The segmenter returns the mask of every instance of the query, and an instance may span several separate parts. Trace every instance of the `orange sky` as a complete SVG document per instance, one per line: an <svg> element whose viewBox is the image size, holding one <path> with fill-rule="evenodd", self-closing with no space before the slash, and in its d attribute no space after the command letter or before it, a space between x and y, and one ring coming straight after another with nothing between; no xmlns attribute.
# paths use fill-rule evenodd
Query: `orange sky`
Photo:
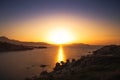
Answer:
<svg viewBox="0 0 120 80"><path fill-rule="evenodd" d="M120 36L119 32L120 28L116 26L120 26L119 25L112 23L112 22L100 19L98 21L98 19L87 16L81 15L79 16L71 14L59 14L61 13L57 14L53 14L38 16L40 15L33 16L26 18L8 22L7 23L2 25L3 26L0 31L0 33L2 36L6 36L12 39L14 39L24 41L28 41L41 42L56 43L53 41L55 40L50 38L57 38L53 36L61 31L61 34L63 33L62 31L64 31L66 36L65 37L59 36L61 37L57 39L64 38L67 36L69 36L69 40L68 42L66 41L65 43L80 43L97 44L120 44ZM7 27L8 26L10 27ZM117 28L114 28L115 27ZM52 36L54 37L51 37Z"/></svg>

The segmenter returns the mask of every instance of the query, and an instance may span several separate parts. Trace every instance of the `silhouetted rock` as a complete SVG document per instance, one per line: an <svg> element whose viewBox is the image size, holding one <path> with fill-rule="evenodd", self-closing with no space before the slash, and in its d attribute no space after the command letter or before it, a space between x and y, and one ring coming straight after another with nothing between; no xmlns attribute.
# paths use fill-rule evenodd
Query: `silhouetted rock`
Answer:
<svg viewBox="0 0 120 80"><path fill-rule="evenodd" d="M101 55L110 56L108 55L113 56L111 55L116 56L114 55L119 56L120 56L120 46L112 45L108 46L105 46L101 48L96 51L93 52L94 55Z"/></svg>
<svg viewBox="0 0 120 80"><path fill-rule="evenodd" d="M47 71L43 71L43 73L42 71L40 75L47 75L49 73Z"/></svg>
<svg viewBox="0 0 120 80"><path fill-rule="evenodd" d="M71 63L68 59L67 61L67 65L65 66L60 65L60 63L56 63L56 67L54 68L58 67L60 68L54 69L55 70L49 73L47 73L47 77L45 78L38 77L38 79L45 80L49 80L51 79L50 75L51 77L52 75L52 80L120 80L120 46L116 45L108 45L110 46L105 46L93 52L94 53L86 56L83 56L79 59L75 61L74 58Z"/></svg>
<svg viewBox="0 0 120 80"><path fill-rule="evenodd" d="M60 70L61 66L60 63L57 62L55 67L54 70L55 71Z"/></svg>

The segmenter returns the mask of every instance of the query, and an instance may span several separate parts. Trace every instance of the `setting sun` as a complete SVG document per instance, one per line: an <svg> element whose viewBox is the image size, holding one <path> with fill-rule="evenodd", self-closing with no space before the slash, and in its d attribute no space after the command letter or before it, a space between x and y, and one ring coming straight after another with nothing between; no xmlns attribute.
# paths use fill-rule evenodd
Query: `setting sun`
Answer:
<svg viewBox="0 0 120 80"><path fill-rule="evenodd" d="M68 42L72 41L72 37L70 36L70 32L69 34L67 30L56 30L55 32L54 30L50 37L51 41L56 44L61 44L70 43Z"/></svg>
<svg viewBox="0 0 120 80"><path fill-rule="evenodd" d="M98 80L120 80L120 0L0 0L0 58L0 80Z"/></svg>

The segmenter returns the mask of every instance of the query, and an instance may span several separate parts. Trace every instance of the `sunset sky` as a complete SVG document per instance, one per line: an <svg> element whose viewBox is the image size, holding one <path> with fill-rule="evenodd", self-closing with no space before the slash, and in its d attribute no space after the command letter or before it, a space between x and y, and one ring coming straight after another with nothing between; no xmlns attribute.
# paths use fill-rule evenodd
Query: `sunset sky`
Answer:
<svg viewBox="0 0 120 80"><path fill-rule="evenodd" d="M63 43L61 42L68 43L78 43L99 44L120 44L120 0L0 0L0 36L5 36L11 39L14 39L22 41L47 42L50 43Z"/></svg>

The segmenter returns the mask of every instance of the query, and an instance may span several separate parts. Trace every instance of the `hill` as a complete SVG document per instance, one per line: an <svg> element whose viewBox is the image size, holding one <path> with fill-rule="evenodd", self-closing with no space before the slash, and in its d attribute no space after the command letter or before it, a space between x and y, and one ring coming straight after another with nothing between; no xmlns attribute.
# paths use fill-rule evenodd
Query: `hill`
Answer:
<svg viewBox="0 0 120 80"><path fill-rule="evenodd" d="M26 50L30 50L35 49L33 47L29 46L18 45L5 42L0 42L0 52L4 52L13 51L17 51Z"/></svg>
<svg viewBox="0 0 120 80"><path fill-rule="evenodd" d="M43 42L25 42L12 39L10 39L4 36L1 36L0 38L0 42L5 42L14 44L19 45L34 46L46 46L50 44Z"/></svg>
<svg viewBox="0 0 120 80"><path fill-rule="evenodd" d="M40 76L41 77L32 77L34 78L30 80L120 80L120 46L118 45L108 45L110 46L105 46L93 52L93 53L86 56L83 56L79 59L78 60L72 59L72 61L68 60L65 62L62 61L61 63L56 63L56 65L53 71L51 72L43 71Z"/></svg>

